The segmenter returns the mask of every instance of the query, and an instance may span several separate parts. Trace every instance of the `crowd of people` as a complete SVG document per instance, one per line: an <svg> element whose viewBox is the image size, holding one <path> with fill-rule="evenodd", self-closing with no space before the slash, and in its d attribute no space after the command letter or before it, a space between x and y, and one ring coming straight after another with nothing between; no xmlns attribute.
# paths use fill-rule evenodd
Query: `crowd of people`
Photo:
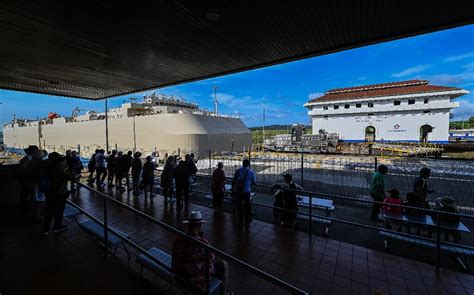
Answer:
<svg viewBox="0 0 474 295"><path fill-rule="evenodd" d="M426 215L430 213L425 210L433 209L441 212L454 213L458 213L457 207L454 199L446 196L434 199L434 207L430 205L428 196L435 191L429 188L428 181L431 175L431 170L427 167L420 169L418 177L414 180L412 190L406 194L406 200L401 200L399 190L395 189L386 190L385 181L385 177L389 170L387 166L383 165L379 165L377 171L372 176L370 193L373 200L377 202L373 204L371 216L371 220L378 222L382 221L379 215L381 212L402 214L405 213L413 216ZM437 222L459 223L460 219L458 215L446 214L435 214L433 216ZM400 207L401 204L411 208L406 208ZM398 230L402 231L402 225ZM453 231L449 234L455 235Z"/></svg>
<svg viewBox="0 0 474 295"><path fill-rule="evenodd" d="M21 160L18 166L21 187L20 198L22 209L33 203L35 220L43 222L43 235L64 231L68 228L62 221L65 204L70 192L74 190L84 168L76 151L66 151L65 157L53 151L49 154L35 146L29 146L25 151L26 155ZM87 167L89 171L88 182L99 186L116 187L117 192L131 191L137 196L143 191L145 198L154 194L155 174L159 161L156 152L142 160L141 152L124 152L113 150L109 153L98 148L90 159ZM379 213L384 212L416 215L427 214L422 209L431 209L428 196L434 192L429 187L428 181L431 175L431 170L423 167L414 182L413 188L406 196L406 200L402 200L397 189L386 190L385 179L389 169L381 164L371 178L370 194L374 201L371 216L372 221L381 221ZM183 237L178 237L172 246L172 270L177 276L202 288L206 288L206 282L214 277L223 281L222 294L232 294L227 290L228 266L225 261L217 261L211 252ZM227 178L223 163L219 162L212 174L211 187L215 215L221 214L224 197L229 192L237 207L239 222L252 222L251 188L256 184L256 174L250 167L250 161L246 159L242 163L242 167L236 170L233 176L231 190L226 189ZM197 159L191 154L186 154L183 159L176 156L165 155L164 165L160 178L160 184L165 203L171 203L174 195L177 202L177 209L188 208L190 188L195 181ZM275 183L270 190L274 193L276 210L280 224L284 226L297 227L296 219L298 210L297 193L302 187L293 182L292 174L284 174L283 182ZM204 221L199 211L192 211L184 223L188 225L188 236L207 244L200 227ZM458 213L454 199L447 197L435 199L435 210L453 213ZM458 215L439 215L439 219L454 222L459 221ZM398 205L405 205L411 208L403 208ZM132 184L130 188L130 173ZM54 219L54 223L51 229L51 224Z"/></svg>
<svg viewBox="0 0 474 295"><path fill-rule="evenodd" d="M21 208L25 210L31 206L33 210L33 215L36 222L44 222L42 235L48 235L51 231L56 233L67 230L67 225L62 224L63 214L67 199L71 191L75 189L74 181L80 177L80 172L82 169L82 164L76 152L71 151L67 151L65 157L55 152L48 154L46 150L41 150L36 146L32 145L25 149L25 155L20 161L18 167L18 173L20 185L20 202ZM51 229L51 223L54 218L54 224ZM71 182L70 186L67 185Z"/></svg>

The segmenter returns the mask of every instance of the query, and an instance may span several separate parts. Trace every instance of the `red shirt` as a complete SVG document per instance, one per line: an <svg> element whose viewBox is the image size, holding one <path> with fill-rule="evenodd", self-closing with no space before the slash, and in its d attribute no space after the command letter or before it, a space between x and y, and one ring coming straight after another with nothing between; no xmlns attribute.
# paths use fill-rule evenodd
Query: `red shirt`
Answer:
<svg viewBox="0 0 474 295"><path fill-rule="evenodd" d="M225 191L225 187L226 177L225 173L223 169L215 169L212 175L212 192L215 193L224 193Z"/></svg>
<svg viewBox="0 0 474 295"><path fill-rule="evenodd" d="M404 208L385 205L383 207L384 211L395 213L402 213L403 210L402 209ZM384 203L389 204L395 204L400 205L402 204L400 199L398 198L392 198L388 197L384 199Z"/></svg>
<svg viewBox="0 0 474 295"><path fill-rule="evenodd" d="M175 241L172 248L172 269L173 273L177 274L179 278L181 278L193 283L203 289L206 289L206 277L205 272L207 262L209 266L209 280L211 280L214 273L214 268L213 264L214 260L214 254L210 252L206 258L206 250L200 246L184 238L178 237ZM209 244L207 240L199 236L195 236L196 239L207 244Z"/></svg>

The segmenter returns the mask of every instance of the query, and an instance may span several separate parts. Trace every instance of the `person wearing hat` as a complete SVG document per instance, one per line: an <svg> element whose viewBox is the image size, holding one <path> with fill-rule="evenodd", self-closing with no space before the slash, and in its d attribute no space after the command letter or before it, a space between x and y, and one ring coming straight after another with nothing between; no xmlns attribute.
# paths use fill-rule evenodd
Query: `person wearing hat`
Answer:
<svg viewBox="0 0 474 295"><path fill-rule="evenodd" d="M450 197L441 197L436 199L435 204L435 210L441 211L449 213L459 213L454 199ZM458 215L444 214L439 214L436 221L442 225L447 223L455 225L460 222L460 218ZM445 240L447 241L449 238L449 236L453 236L454 242L457 242L460 236L459 232L451 230L444 230L445 234Z"/></svg>
<svg viewBox="0 0 474 295"><path fill-rule="evenodd" d="M214 278L221 280L223 285L220 290L220 294L233 294L233 292L227 290L228 282L228 265L226 261L215 261L215 255L211 252L183 237L179 236L174 242L172 248L172 271L177 277L195 285L204 290L206 289L206 279L210 281ZM200 211L192 211L187 220L182 222L187 225L187 234L193 238L205 244L210 244L204 237L200 227L204 222ZM208 269L208 273L206 275L206 269Z"/></svg>
<svg viewBox="0 0 474 295"><path fill-rule="evenodd" d="M221 211L222 204L224 199L226 178L225 172L223 169L224 166L222 162L219 162L216 169L213 172L211 181L212 187L212 200L214 211L215 214L219 214Z"/></svg>
<svg viewBox="0 0 474 295"><path fill-rule="evenodd" d="M287 174L282 175L284 182L282 183L276 183L272 185L272 192L274 192L277 199L278 194L280 194L281 198L280 206L290 211L280 210L280 221L282 226L287 226L292 227L296 219L297 215L296 211L298 211L297 200L297 191L302 189L302 187L293 182L293 178L292 175L287 173ZM297 228L298 224L295 224L295 228Z"/></svg>
<svg viewBox="0 0 474 295"><path fill-rule="evenodd" d="M142 166L141 153L137 151L137 152L134 153L132 161L132 168L131 166L132 172L132 186L134 196L139 194L139 186L141 175L142 170Z"/></svg>

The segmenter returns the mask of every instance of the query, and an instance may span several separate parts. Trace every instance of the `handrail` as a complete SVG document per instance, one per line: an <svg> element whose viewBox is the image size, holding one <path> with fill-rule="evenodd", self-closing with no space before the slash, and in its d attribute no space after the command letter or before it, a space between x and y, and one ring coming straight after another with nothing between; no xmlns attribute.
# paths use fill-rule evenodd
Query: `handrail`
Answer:
<svg viewBox="0 0 474 295"><path fill-rule="evenodd" d="M133 242L128 238L124 236L123 235L112 228L108 227L107 229L115 235L129 244L133 247L140 252L144 254L153 261L168 270L168 266L166 265L148 252L148 251L137 244ZM75 208L92 220L97 223L104 227L104 223L102 222L91 214L71 201L67 200L66 201L67 203ZM104 242L107 248L107 241Z"/></svg>
<svg viewBox="0 0 474 295"><path fill-rule="evenodd" d="M372 230L381 231L392 233L404 236L411 237L427 241L436 242L438 240L430 238L411 234L391 230L384 228L380 228L375 226L359 223L337 218L309 213L275 206L256 202L252 202L252 205L255 205L271 209L275 209L287 212L303 215L310 217L316 217L322 219L336 222L363 228ZM466 245L448 242L440 241L440 243L448 245L455 246L469 250L474 250L473 246ZM201 194L208 194L208 192L201 191L195 190L190 191ZM235 200L235 198L225 196L226 200L227 199ZM442 225L441 228L446 229L442 227Z"/></svg>
<svg viewBox="0 0 474 295"><path fill-rule="evenodd" d="M154 223L159 225L169 231L206 249L225 259L268 281L293 294L308 294L308 293L292 285L257 268L224 252L212 246L202 242L175 228L146 214L141 211L121 202L98 190L82 183L76 182L78 185L87 189L106 199L111 201L118 205L131 211Z"/></svg>
<svg viewBox="0 0 474 295"><path fill-rule="evenodd" d="M300 194L305 194L309 195L308 197L312 198L316 198L320 196L331 198L364 203L384 205L388 205L391 207L397 207L402 208L411 209L424 212L437 213L445 215L456 216L474 219L474 215L469 214L448 212L437 210L425 208L416 207L404 205L392 204L388 204L383 202L367 200L360 199L352 197L343 196L324 193L310 191L289 189L284 189L287 191L291 191L296 192ZM271 189L273 187L269 185L259 184L258 183L253 186ZM196 175L196 177L205 178L212 178L208 175ZM228 177L227 179L232 179L232 177Z"/></svg>

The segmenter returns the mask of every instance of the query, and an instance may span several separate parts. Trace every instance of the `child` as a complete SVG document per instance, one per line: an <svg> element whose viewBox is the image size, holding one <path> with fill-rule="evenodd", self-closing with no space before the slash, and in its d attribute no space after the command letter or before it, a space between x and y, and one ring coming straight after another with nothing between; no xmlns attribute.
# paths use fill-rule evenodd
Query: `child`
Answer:
<svg viewBox="0 0 474 295"><path fill-rule="evenodd" d="M400 194L398 190L394 189L392 189L388 191L390 195L390 196L385 198L384 200L384 204L388 204L392 204L401 205L401 201L399 195ZM384 211L390 213L402 213L402 208L400 207L385 205L383 207L383 209Z"/></svg>
<svg viewBox="0 0 474 295"><path fill-rule="evenodd" d="M436 203L435 210L452 213L459 213L454 199L449 197L443 197L436 199ZM450 225L452 226L458 224L460 220L459 216L455 215L451 215L439 214L439 218L437 220L438 223L445 226ZM454 230L444 229L445 239L447 241L449 240L449 236L452 236L455 243L457 243L460 237L460 233Z"/></svg>

